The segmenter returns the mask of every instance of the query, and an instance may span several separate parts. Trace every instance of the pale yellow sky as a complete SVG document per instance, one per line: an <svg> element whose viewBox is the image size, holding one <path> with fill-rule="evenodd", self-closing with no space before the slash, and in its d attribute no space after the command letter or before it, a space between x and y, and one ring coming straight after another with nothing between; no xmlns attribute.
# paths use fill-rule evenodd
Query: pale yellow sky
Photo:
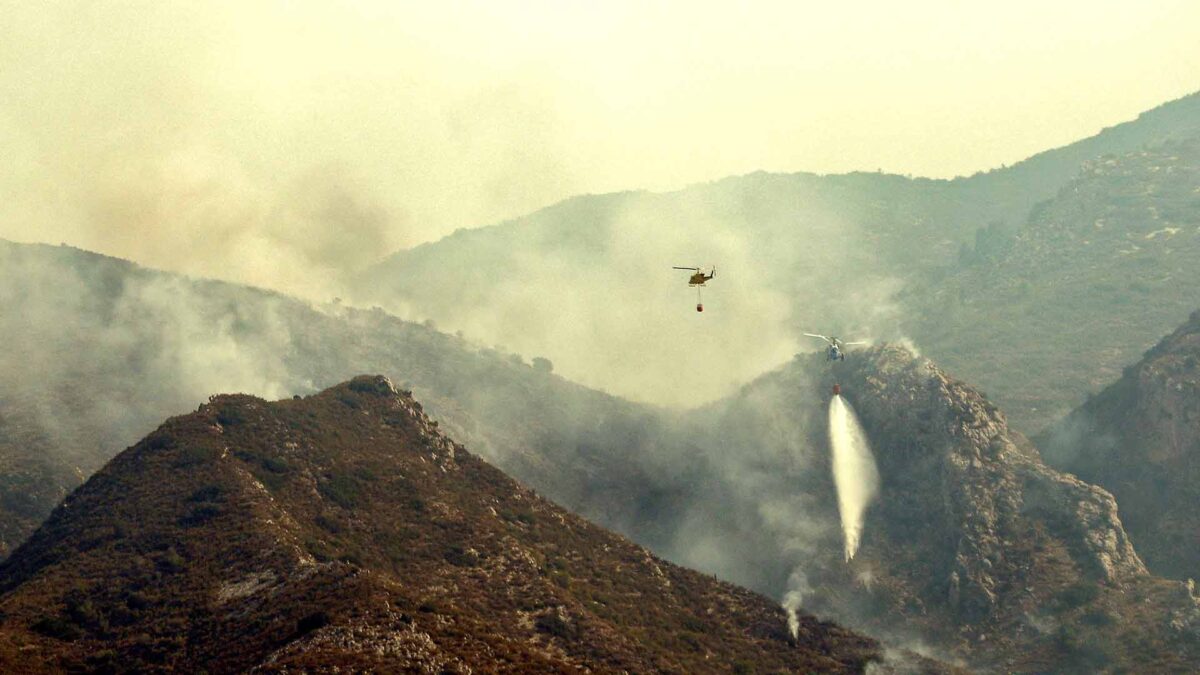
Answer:
<svg viewBox="0 0 1200 675"><path fill-rule="evenodd" d="M1200 87L1200 3L1195 0L951 2L563 2L32 2L0 2L0 231L0 237L73 243L157 266L301 290L297 269L357 266L397 247L438 238L458 227L493 223L575 194L639 188L664 189L756 170L834 172L875 169L943 178L990 168L1081 138Z"/></svg>

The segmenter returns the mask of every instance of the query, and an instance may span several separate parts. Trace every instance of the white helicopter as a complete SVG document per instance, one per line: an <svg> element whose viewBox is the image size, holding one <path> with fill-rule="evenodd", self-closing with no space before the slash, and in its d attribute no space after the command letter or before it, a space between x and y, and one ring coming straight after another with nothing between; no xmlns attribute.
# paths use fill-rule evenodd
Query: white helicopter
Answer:
<svg viewBox="0 0 1200 675"><path fill-rule="evenodd" d="M865 341L842 342L838 337L832 336L827 336L816 334L804 333L804 335L824 340L829 346L827 352L828 360L832 361L845 360L845 347L853 345L863 345L868 343Z"/></svg>

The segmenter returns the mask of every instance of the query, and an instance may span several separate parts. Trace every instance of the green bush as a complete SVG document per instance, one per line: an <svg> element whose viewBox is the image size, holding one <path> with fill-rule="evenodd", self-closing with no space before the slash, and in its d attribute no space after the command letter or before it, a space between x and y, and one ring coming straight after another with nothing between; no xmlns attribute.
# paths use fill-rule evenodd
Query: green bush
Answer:
<svg viewBox="0 0 1200 675"><path fill-rule="evenodd" d="M217 455L216 450L208 448L196 446L189 446L178 450L174 464L175 468L184 468L211 461L215 459Z"/></svg>
<svg viewBox="0 0 1200 675"><path fill-rule="evenodd" d="M156 564L159 569L164 572L171 573L182 571L186 563L183 558L174 547L170 547L157 559Z"/></svg>
<svg viewBox="0 0 1200 675"><path fill-rule="evenodd" d="M1083 581L1081 581L1067 587L1058 594L1057 598L1059 602L1066 607L1071 608L1081 607L1095 600L1099 595L1100 591L1096 584Z"/></svg>
<svg viewBox="0 0 1200 675"><path fill-rule="evenodd" d="M209 485L198 490L191 495L188 499L189 502L206 502L217 501L221 498L222 492L222 488L218 485Z"/></svg>
<svg viewBox="0 0 1200 675"><path fill-rule="evenodd" d="M473 567L477 565L479 561L479 555L475 552L466 550L460 546L451 546L444 554L444 559L451 564L460 567Z"/></svg>
<svg viewBox="0 0 1200 675"><path fill-rule="evenodd" d="M351 474L344 472L335 472L328 476L325 480L318 483L318 490L321 495L343 508L352 509L357 505L361 494L361 488L357 479Z"/></svg>
<svg viewBox="0 0 1200 675"><path fill-rule="evenodd" d="M217 421L223 426L232 426L244 423L246 419L244 412L239 408L233 405L224 405L217 412Z"/></svg>
<svg viewBox="0 0 1200 675"><path fill-rule="evenodd" d="M535 628L539 631L566 640L574 640L578 635L578 629L557 612L552 612L541 616L535 622Z"/></svg>
<svg viewBox="0 0 1200 675"><path fill-rule="evenodd" d="M315 519L315 523L320 527L326 531L335 534L340 533L343 529L337 521L323 514L319 514Z"/></svg>
<svg viewBox="0 0 1200 675"><path fill-rule="evenodd" d="M186 528L198 527L207 523L220 515L221 511L218 507L210 504L195 507L191 512L177 520L179 525Z"/></svg>
<svg viewBox="0 0 1200 675"><path fill-rule="evenodd" d="M156 433L148 437L145 441L145 447L151 450L159 450L169 448L174 445L174 440L172 436L164 432Z"/></svg>
<svg viewBox="0 0 1200 675"><path fill-rule="evenodd" d="M260 462L261 466L269 471L276 473L286 473L290 468L290 466L286 460L279 457L263 456Z"/></svg>
<svg viewBox="0 0 1200 675"><path fill-rule="evenodd" d="M71 641L79 639L83 634L81 630L69 621L60 617L51 617L47 616L40 619L33 623L30 627L31 630L45 636L65 641Z"/></svg>

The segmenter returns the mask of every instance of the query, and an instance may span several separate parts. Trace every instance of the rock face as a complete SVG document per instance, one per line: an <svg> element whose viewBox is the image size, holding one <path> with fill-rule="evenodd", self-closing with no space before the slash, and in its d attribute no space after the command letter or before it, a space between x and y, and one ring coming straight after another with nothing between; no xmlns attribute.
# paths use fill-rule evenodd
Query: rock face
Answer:
<svg viewBox="0 0 1200 675"><path fill-rule="evenodd" d="M81 670L229 672L330 670L429 672L555 672L579 668L602 672L723 672L729 669L804 672L860 672L882 656L874 641L801 615L795 639L789 636L784 611L766 598L672 564L547 502L441 435L410 394L396 391L383 377L361 377L308 398L271 403L245 395L216 396L194 413L171 419L139 444L122 453L66 499L36 533L0 566L0 672Z"/></svg>
<svg viewBox="0 0 1200 675"><path fill-rule="evenodd" d="M1104 491L1046 467L1030 444L1009 432L1003 414L972 388L953 380L927 361L913 358L902 350L883 349L846 368L848 396L858 403L863 422L877 440L881 472L892 479L880 506L881 516L902 524L926 515L932 530L939 524L949 530L934 534L944 543L936 555L960 618L973 622L988 617L998 601L998 579L1020 572L1021 561L1010 556L1015 535L1034 520L1071 551L1073 562L1091 578L1114 585L1147 573L1125 535L1113 497Z"/></svg>
<svg viewBox="0 0 1200 675"><path fill-rule="evenodd" d="M805 357L747 386L737 397L709 409L712 437L696 442L727 493L737 496L720 504L741 529L782 543L760 549L762 566L777 572L764 580L791 578L773 593L797 592L805 609L899 644L920 644L982 670L1037 672L1090 672L1127 669L1149 671L1193 670L1200 666L1200 647L1194 618L1180 619L1175 628L1162 630L1164 617L1196 617L1197 607L1184 586L1149 574L1126 534L1114 498L1104 490L1046 466L1032 443L1009 429L1003 414L978 392L904 349L888 346L853 352L844 363ZM860 552L849 564L843 560L821 411L835 382L855 409L873 448L881 479L880 497L868 510ZM762 475L782 477L776 483L757 478L751 490L732 488L757 466ZM679 560L690 561L688 548L664 549ZM751 535L730 533L745 542L738 547L754 551Z"/></svg>
<svg viewBox="0 0 1200 675"><path fill-rule="evenodd" d="M1200 312L1195 312L1189 320L1147 353L1138 363L1126 369L1121 379L1082 405L1041 440L1049 461L1111 491L1121 503L1123 519L1138 549L1153 572L1179 580L1200 577L1200 431Z"/></svg>
<svg viewBox="0 0 1200 675"><path fill-rule="evenodd" d="M960 652L978 664L1021 670L1195 669L1200 658L1200 641L1194 627L1155 636L1156 653L1143 643L1131 653L1124 648L1143 631L1156 629L1160 617L1177 613L1195 617L1196 605L1179 585L1150 576L1134 549L1118 515L1117 502L1107 491L1047 467L1029 441L1009 430L1003 414L977 392L902 349L882 347L835 366L826 378L840 381L874 443L884 487L869 524L877 536L867 539L857 563L871 568L876 585L917 601L882 615L894 619L896 613L938 635L957 630Z"/></svg>

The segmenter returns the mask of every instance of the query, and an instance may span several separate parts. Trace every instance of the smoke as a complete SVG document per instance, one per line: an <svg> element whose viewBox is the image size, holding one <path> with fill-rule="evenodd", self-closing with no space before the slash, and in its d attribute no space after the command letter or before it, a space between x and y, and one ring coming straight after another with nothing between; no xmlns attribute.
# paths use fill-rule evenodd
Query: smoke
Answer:
<svg viewBox="0 0 1200 675"><path fill-rule="evenodd" d="M118 261L99 258L65 247L21 246L0 242L0 306L13 310L0 313L0 330L5 346L0 352L0 374L14 396L5 412L53 443L55 452L88 471L159 424L165 416L187 410L216 392L242 392L275 398L312 388L312 383L290 371L284 360L293 350L292 332L281 314L291 301L261 292L255 304L242 303L256 293L238 294L186 278L150 273Z"/></svg>
<svg viewBox="0 0 1200 675"><path fill-rule="evenodd" d="M866 509L878 494L879 484L878 471L865 434L851 406L839 395L833 395L829 408L829 435L832 451L832 471L837 492L839 512L843 531L845 560L849 562L857 552L862 536Z"/></svg>
<svg viewBox="0 0 1200 675"><path fill-rule="evenodd" d="M13 5L0 45L0 142L7 154L0 171L0 237L80 246L157 268L271 288L322 302L352 295L342 282L396 250L436 239L454 230L517 216L581 191L649 185L669 187L736 169L675 170L657 181L641 171L664 128L603 135L606 147L619 142L640 149L601 169L594 138L613 112L577 87L579 73L515 58L559 53L564 45L558 28L528 40L547 20L600 41L625 20L606 12L541 8L535 22L522 21L525 10L482 10L490 21L473 26L433 9L337 11L316 6L281 9L252 5L154 3L154 10L134 4L117 8ZM526 355L550 357L563 376L631 399L673 406L693 406L716 399L795 352L797 326L878 326L868 308L886 305L898 284L877 282L878 260L865 230L844 214L876 200L844 188L816 188L817 176L752 176L659 195L637 194L602 214L573 212L554 228L540 222L530 241L512 240L478 258L434 260L452 277L478 279L479 288L444 283L427 270L414 276L423 297L366 298L408 319L434 319L443 329ZM705 294L706 313L694 312L695 294L670 266L716 263L720 274ZM636 81L658 92L660 81L619 76L622 92ZM454 37L443 46L426 38L437 33ZM598 48L599 61L626 58Z"/></svg>
<svg viewBox="0 0 1200 675"><path fill-rule="evenodd" d="M341 279L392 252L464 227L526 212L576 191L571 172L559 161L570 152L560 139L557 104L540 72L511 80L500 74L463 66L426 43L420 27L438 21L437 11L417 9L343 11L330 6L282 7L218 3L134 3L117 6L7 5L5 27L0 29L0 145L6 150L0 176L0 237L57 244L61 241L168 270L252 284L324 300L338 294Z"/></svg>
<svg viewBox="0 0 1200 675"><path fill-rule="evenodd" d="M858 336L895 334L903 317L895 298L904 284L884 271L879 254L862 224L840 213L842 193L836 182L809 175L787 176L753 175L662 194L626 193L576 198L501 227L464 232L401 256L375 269L363 279L359 302L384 306L403 316L433 320L444 329L461 331L471 339L530 356L549 357L564 377L633 400L674 407L692 407L720 399L748 380L785 362L802 343L801 329ZM705 313L695 312L696 292L672 265L715 265L719 273L704 289Z"/></svg>
<svg viewBox="0 0 1200 675"><path fill-rule="evenodd" d="M77 197L82 227L77 236L85 246L119 252L124 257L154 266L163 265L184 273L222 278L325 300L338 293L343 274L374 262L382 253L404 242L405 214L388 208L380 195L346 163L327 162L292 171L282 178L256 176L236 154L201 146L171 149L165 157L115 157L99 176L80 187Z"/></svg>
<svg viewBox="0 0 1200 675"><path fill-rule="evenodd" d="M800 570L796 568L788 578L788 590L784 597L782 605L786 612L789 632L793 639L797 638L799 626L798 612L801 608L804 597L812 591L806 575Z"/></svg>
<svg viewBox="0 0 1200 675"><path fill-rule="evenodd" d="M920 357L922 353L913 339L903 335L898 338L890 341L891 342L912 353L916 357Z"/></svg>
<svg viewBox="0 0 1200 675"><path fill-rule="evenodd" d="M1103 430L1102 425L1097 425L1091 411L1085 409L1074 412L1060 421L1043 434L1038 443L1041 454L1047 464L1066 471L1080 471L1080 466L1088 464L1079 460L1086 460L1092 457L1109 457L1119 444L1119 440L1115 434L1110 431Z"/></svg>

